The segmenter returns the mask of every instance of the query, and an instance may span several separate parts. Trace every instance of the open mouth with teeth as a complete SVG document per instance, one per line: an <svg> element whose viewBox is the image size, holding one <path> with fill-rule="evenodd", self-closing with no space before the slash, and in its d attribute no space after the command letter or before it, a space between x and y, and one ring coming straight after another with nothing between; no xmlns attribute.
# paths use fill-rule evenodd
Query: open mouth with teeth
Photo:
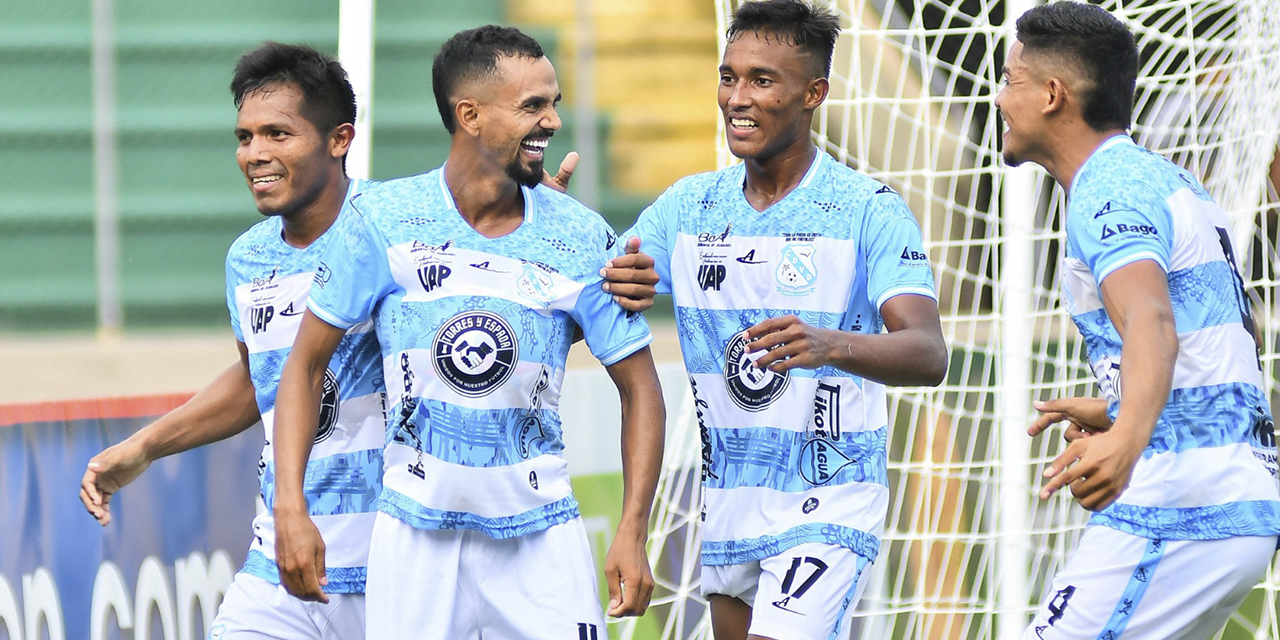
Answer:
<svg viewBox="0 0 1280 640"><path fill-rule="evenodd" d="M540 159L549 143L549 138L545 137L534 137L530 136L522 140L520 144L521 150L525 153Z"/></svg>
<svg viewBox="0 0 1280 640"><path fill-rule="evenodd" d="M268 189L277 182L282 180L283 176L279 174L268 175L251 177L250 180L253 188L259 191Z"/></svg>
<svg viewBox="0 0 1280 640"><path fill-rule="evenodd" d="M747 118L735 117L729 117L729 124L732 129L738 132L747 133L751 132L759 128L759 124L755 121Z"/></svg>

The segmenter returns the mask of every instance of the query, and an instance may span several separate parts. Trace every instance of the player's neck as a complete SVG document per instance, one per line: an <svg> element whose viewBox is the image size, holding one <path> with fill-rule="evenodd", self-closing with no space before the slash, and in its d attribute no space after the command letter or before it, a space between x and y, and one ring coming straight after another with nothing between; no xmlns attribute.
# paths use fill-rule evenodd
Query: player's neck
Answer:
<svg viewBox="0 0 1280 640"><path fill-rule="evenodd" d="M788 194L801 182L813 163L818 150L816 146L806 138L802 144L793 145L782 152L763 160L749 158L745 160L746 176L744 187L744 195L750 205L758 211L763 211Z"/></svg>
<svg viewBox="0 0 1280 640"><path fill-rule="evenodd" d="M515 231L524 220L524 198L519 185L500 167L487 166L477 162L468 162L467 155L451 153L445 164L445 181L460 215L477 233L489 238L501 237Z"/></svg>
<svg viewBox="0 0 1280 640"><path fill-rule="evenodd" d="M288 245L298 248L306 248L327 231L339 215L350 184L350 179L342 172L334 179L329 181L312 202L282 217L282 229L283 239Z"/></svg>
<svg viewBox="0 0 1280 640"><path fill-rule="evenodd" d="M1079 126L1067 128L1059 135L1050 158L1041 164L1069 196L1073 181L1083 165L1105 141L1118 134L1125 133L1120 129L1112 129L1098 132L1080 121Z"/></svg>

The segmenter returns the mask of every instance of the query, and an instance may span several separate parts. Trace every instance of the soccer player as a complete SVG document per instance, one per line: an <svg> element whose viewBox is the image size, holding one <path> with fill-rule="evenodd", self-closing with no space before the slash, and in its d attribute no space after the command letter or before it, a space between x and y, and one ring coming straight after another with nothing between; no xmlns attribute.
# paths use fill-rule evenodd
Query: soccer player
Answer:
<svg viewBox="0 0 1280 640"><path fill-rule="evenodd" d="M931 273L916 220L895 191L821 153L809 136L814 112L827 97L832 50L840 28L835 15L800 0L769 0L743 3L733 16L722 64L718 97L730 148L743 164L680 180L644 211L628 234L640 237L660 276L659 293L673 293L683 355L696 398L702 436L704 504L702 593L708 597L716 639L828 640L839 636L864 585L865 568L877 558L889 498L886 467L887 413L884 384L938 384L948 364Z"/></svg>
<svg viewBox="0 0 1280 640"><path fill-rule="evenodd" d="M1070 446L1048 467L1041 499L1065 487L1094 515L1024 635L1027 639L1108 638L1207 638L1216 633L1264 573L1280 532L1280 511L1273 427L1256 350L1253 320L1231 248L1228 219L1193 176L1128 138L1139 55L1131 33L1107 11L1084 3L1058 2L1030 10L1017 21L1017 38L1003 66L1006 83L995 100L1006 126L1003 155L1009 165L1033 162L1045 168L1067 194L1066 246L1061 275L1064 303L1082 335L1105 402L1081 399L1040 404L1043 415L1030 429L1034 435L1061 418L1071 420Z"/></svg>
<svg viewBox="0 0 1280 640"><path fill-rule="evenodd" d="M305 46L267 43L240 57L230 86L238 112L235 133L239 143L235 156L260 213L267 217L234 241L226 260L227 301L241 359L188 402L92 459L82 482L82 500L103 525L110 521L109 498L156 459L238 434L262 418L267 437L258 471L266 511L255 518L248 559L229 589L210 630L210 638L227 640L256 638L337 639L362 638L364 633L364 575L381 469L384 401L378 346L367 322L341 335L338 353L323 366L323 393L317 400L319 426L306 467L307 511L325 535L330 561L323 580L330 599L328 606L296 600L281 587L274 558L274 474L272 431L277 380L299 325L321 250L336 237L329 231L345 199L367 186L346 176L343 162L355 132L356 99L340 63Z"/></svg>
<svg viewBox="0 0 1280 640"><path fill-rule="evenodd" d="M305 505L303 466L313 438L325 364L349 327L372 321L381 348L388 389L388 429L394 436L385 453L384 483L369 560L367 633L369 638L597 638L606 634L585 530L569 485L557 406L566 357L575 323L618 387L622 398L622 444L625 490L620 523L606 559L611 615L639 615L646 607L653 585L644 547L661 458L664 412L644 319L617 307L600 287L598 270L621 249L603 219L570 198L539 184L547 141L561 126L555 107L560 95L554 70L537 42L515 29L488 26L459 33L446 42L433 62L433 85L440 114L453 139L445 166L425 174L370 187L349 201L336 228L341 235L323 255L299 333L281 378L276 424L277 544L284 583L300 598L319 598L327 557Z"/></svg>

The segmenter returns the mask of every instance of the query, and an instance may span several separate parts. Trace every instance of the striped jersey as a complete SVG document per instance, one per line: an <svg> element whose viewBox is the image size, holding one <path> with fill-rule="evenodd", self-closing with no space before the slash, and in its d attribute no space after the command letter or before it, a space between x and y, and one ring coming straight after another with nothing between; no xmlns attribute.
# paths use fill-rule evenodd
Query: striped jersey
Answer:
<svg viewBox="0 0 1280 640"><path fill-rule="evenodd" d="M627 234L641 237L643 251L654 257L660 279L659 292L673 294L683 356L695 396L702 441L704 502L702 562L706 565L739 564L774 555L799 544L815 542L844 546L874 561L888 505L886 461L887 410L884 385L833 367L794 369L783 374L751 368L742 331L768 318L793 314L814 327L869 334L882 332L881 306L892 297L908 293L935 298L933 280L918 225L900 197L889 188L819 152L798 187L760 213L744 198L745 164L689 177L676 183L648 208Z"/></svg>
<svg viewBox="0 0 1280 640"><path fill-rule="evenodd" d="M355 196L338 227L342 238L329 245L312 291L309 309L335 327L351 327L372 320L380 343L389 394L388 429L395 434L385 453L384 487L378 508L414 527L429 529L472 529L499 539L535 533L578 516L578 505L570 490L558 406L565 364L575 325L580 326L591 353L608 366L650 344L649 329L641 316L622 311L601 288L600 268L622 248L602 218L571 198L542 186L523 188L524 218L517 230L496 239L478 234L459 214L440 170L384 183Z"/></svg>
<svg viewBox="0 0 1280 640"><path fill-rule="evenodd" d="M1121 340L1101 301L1100 283L1115 270L1140 260L1151 260L1167 273L1169 293L1179 338L1171 394L1127 488L1117 501L1092 517L1091 522L1153 539L1212 539L1243 535L1276 535L1280 530L1275 441L1269 403L1264 391L1249 302L1233 255L1228 218L1191 174L1119 134L1102 144L1077 172L1068 198L1067 245L1060 275L1065 305L1084 339L1090 363L1114 420L1124 391L1120 388Z"/></svg>
<svg viewBox="0 0 1280 640"><path fill-rule="evenodd" d="M370 322L352 326L342 340L325 373L317 434L306 468L304 489L310 513L326 544L327 593L363 593L370 536L380 484L382 450L385 443L384 390L377 344ZM282 219L275 215L251 227L232 244L226 262L227 302L235 335L248 349L251 376L267 437L259 467L261 492L266 508L253 522L254 538L243 571L274 584L280 583L274 556L274 483L273 426L277 384L301 321L319 258L336 236L333 227L305 248L293 248L283 240ZM368 184L352 179L347 196L357 193Z"/></svg>

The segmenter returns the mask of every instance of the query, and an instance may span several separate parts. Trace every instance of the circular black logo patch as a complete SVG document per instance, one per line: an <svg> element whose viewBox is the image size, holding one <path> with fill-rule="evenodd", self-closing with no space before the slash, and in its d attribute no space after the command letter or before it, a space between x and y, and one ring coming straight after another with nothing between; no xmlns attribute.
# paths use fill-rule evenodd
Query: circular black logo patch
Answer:
<svg viewBox="0 0 1280 640"><path fill-rule="evenodd" d="M724 377L728 393L733 402L743 409L754 412L762 410L780 398L789 384L789 372L779 374L767 369L756 369L746 351L747 342L742 333L737 333L728 343L725 353Z"/></svg>
<svg viewBox="0 0 1280 640"><path fill-rule="evenodd" d="M461 395L474 398L489 394L508 379L514 369L518 356L518 347L512 327L501 317L488 311L466 311L458 314L446 321L437 334L434 341L433 366L438 376Z"/></svg>
<svg viewBox="0 0 1280 640"><path fill-rule="evenodd" d="M334 373L326 368L323 380L318 422L316 436L314 442L319 443L329 438L333 433L338 419L340 402L339 387Z"/></svg>

